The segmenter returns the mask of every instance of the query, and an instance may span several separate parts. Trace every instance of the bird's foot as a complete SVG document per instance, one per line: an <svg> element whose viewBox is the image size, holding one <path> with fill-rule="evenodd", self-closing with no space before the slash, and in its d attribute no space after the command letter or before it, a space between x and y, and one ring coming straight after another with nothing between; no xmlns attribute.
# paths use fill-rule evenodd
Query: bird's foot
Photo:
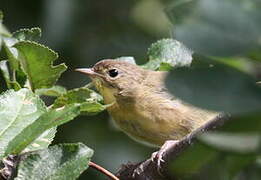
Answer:
<svg viewBox="0 0 261 180"><path fill-rule="evenodd" d="M163 158L163 156L167 149L171 147L172 146L173 146L179 142L178 140L167 140L162 146L159 151L155 151L157 152L152 153L151 160L156 163L157 163L157 167L158 173L162 174L161 173L162 163L166 163L165 162Z"/></svg>

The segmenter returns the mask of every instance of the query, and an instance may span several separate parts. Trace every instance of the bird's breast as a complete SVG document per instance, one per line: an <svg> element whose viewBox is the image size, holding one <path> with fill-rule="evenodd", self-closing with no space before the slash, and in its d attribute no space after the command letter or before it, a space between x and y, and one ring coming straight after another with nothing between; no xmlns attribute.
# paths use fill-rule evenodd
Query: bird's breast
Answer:
<svg viewBox="0 0 261 180"><path fill-rule="evenodd" d="M153 101L154 100L148 99L146 103L142 103L138 105L136 104L123 105L116 103L109 107L108 110L114 121L117 126L128 135L137 141L141 142L146 144L159 146L163 144L166 140L173 139L180 139L185 134L187 134L187 130L179 127L178 123L175 122L175 116L170 123L169 119L164 118L163 114L159 112L160 108L159 107L155 109L152 105ZM160 106L164 106L164 104L157 104Z"/></svg>

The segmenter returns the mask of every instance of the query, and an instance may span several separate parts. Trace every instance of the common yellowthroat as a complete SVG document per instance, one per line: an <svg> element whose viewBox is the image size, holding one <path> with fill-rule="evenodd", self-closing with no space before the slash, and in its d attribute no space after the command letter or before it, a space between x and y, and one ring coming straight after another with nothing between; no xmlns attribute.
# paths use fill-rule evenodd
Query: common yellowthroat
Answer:
<svg viewBox="0 0 261 180"><path fill-rule="evenodd" d="M76 69L76 70L86 74L91 78L96 88L101 94L103 96L105 104L113 104L108 107L108 111L117 126L124 132L132 138L142 143L155 146L162 146L166 140L178 140L200 127L217 116L218 112L213 112L195 107L182 101L169 93L165 87L164 82L168 72L146 70L139 66L123 61L108 59L97 63L91 68L86 68Z"/></svg>

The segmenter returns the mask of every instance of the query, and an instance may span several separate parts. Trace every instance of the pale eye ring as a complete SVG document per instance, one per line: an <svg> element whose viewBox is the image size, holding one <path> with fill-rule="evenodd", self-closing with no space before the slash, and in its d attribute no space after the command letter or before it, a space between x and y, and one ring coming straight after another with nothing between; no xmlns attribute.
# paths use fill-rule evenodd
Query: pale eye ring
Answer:
<svg viewBox="0 0 261 180"><path fill-rule="evenodd" d="M118 70L116 69L110 69L108 72L109 76L113 78L117 76L118 76Z"/></svg>

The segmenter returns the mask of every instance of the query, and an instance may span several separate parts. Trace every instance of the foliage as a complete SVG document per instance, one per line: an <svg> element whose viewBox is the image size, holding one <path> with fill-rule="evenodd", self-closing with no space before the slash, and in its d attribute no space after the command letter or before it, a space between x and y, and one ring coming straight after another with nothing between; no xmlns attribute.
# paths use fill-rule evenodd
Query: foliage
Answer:
<svg viewBox="0 0 261 180"><path fill-rule="evenodd" d="M193 56L193 62L189 68L186 67L176 68L171 71L166 82L168 88L174 95L194 105L208 109L227 113L231 116L230 120L226 123L214 133L206 133L199 137L196 143L180 154L180 155L172 164L170 168L173 174L178 175L186 179L208 179L210 174L216 174L210 179L238 179L248 177L245 179L260 179L260 163L261 113L261 88L257 85L260 69L256 71L254 69L260 67L260 43L257 39L261 36L260 25L260 3L254 0L248 1L243 0L237 1L230 1L224 0L218 1L212 0L208 1L200 0L191 1L181 0L169 3L166 11L172 21L175 25L174 33L175 37L196 52Z"/></svg>
<svg viewBox="0 0 261 180"><path fill-rule="evenodd" d="M191 64L192 60L192 51L190 50L186 47L180 42L172 39L162 39L152 44L150 48L149 47L147 55L148 53L149 61L143 67L148 69L155 70L170 70L172 66L173 67L189 66Z"/></svg>
<svg viewBox="0 0 261 180"><path fill-rule="evenodd" d="M240 114L253 112L257 112L261 110L261 88L257 86L255 79L249 75L237 69L223 63L214 60L210 58L194 55L193 59L199 63L208 65L206 66L200 65L196 65L192 64L191 68L177 68L173 70L167 80L167 84L171 92L188 102L197 106L207 109L218 111L222 111L227 113L236 114ZM211 63L211 67L207 66Z"/></svg>
<svg viewBox="0 0 261 180"><path fill-rule="evenodd" d="M106 106L102 105L102 99L100 95L85 87L68 91L63 87L55 84L61 74L68 68L63 64L53 66L53 61L58 58L57 53L45 46L37 42L41 35L41 30L37 28L19 30L12 34L8 32L2 23L1 18L0 28L1 56L0 65L0 69L5 80L8 89L0 95L0 125L0 160L4 159L9 155L16 155L20 156L21 160L18 165L17 176L13 179L39 179L40 170L42 175L41 179L75 179L88 167L88 163L94 152L83 144L62 144L49 147L55 135L57 126L72 120L83 112L86 116L103 111ZM52 96L56 98L54 105L48 108L39 96Z"/></svg>
<svg viewBox="0 0 261 180"><path fill-rule="evenodd" d="M260 4L260 0L218 0L220 1L212 0L195 0L191 1L183 0L173 1L167 7L166 11L171 20L175 25L174 34L175 38L181 41L198 53L209 55L222 56L246 55L256 49L260 52L261 45L259 40L260 34L261 23Z"/></svg>
<svg viewBox="0 0 261 180"><path fill-rule="evenodd" d="M84 170L88 168L88 164L93 154L93 150L80 143L75 144L65 144L55 145L47 149L42 150L23 155L21 158L24 160L19 164L16 180L37 180L42 179L40 180L49 179L59 180L61 179L72 180L78 177Z"/></svg>
<svg viewBox="0 0 261 180"><path fill-rule="evenodd" d="M86 114L94 114L102 111L105 109L105 105L103 105L101 104L103 99L102 99L101 95L100 95L94 91L85 87L81 87L83 88L77 88L72 90L66 91L68 92L58 97L55 101L52 107L53 108L57 108L62 107L68 104L81 103L80 108L81 113Z"/></svg>
<svg viewBox="0 0 261 180"><path fill-rule="evenodd" d="M58 56L55 52L44 46L34 42L26 41L21 41L13 45L18 51L18 55L19 61L23 70L26 75L30 85L30 88L33 90L43 88L49 88L53 86L59 77L61 73L65 71L67 67L63 64L52 66L52 62L59 57Z"/></svg>

